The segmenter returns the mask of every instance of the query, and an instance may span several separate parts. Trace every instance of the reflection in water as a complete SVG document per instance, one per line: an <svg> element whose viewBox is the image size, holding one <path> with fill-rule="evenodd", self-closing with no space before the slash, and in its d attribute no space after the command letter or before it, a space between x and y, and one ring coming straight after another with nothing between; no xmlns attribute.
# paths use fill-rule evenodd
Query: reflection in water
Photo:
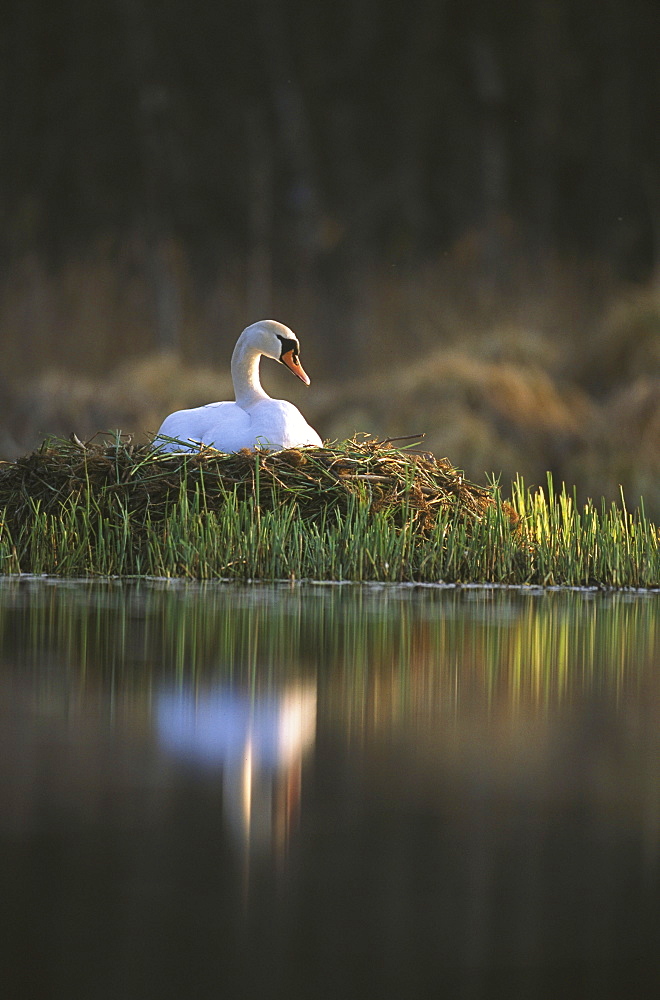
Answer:
<svg viewBox="0 0 660 1000"><path fill-rule="evenodd" d="M0 940L8 958L4 982L21 998L152 998L261 996L295 998L510 997L656 997L660 983L660 676L658 651L660 595L383 587L238 587L13 580L0 584L0 872L4 905Z"/></svg>
<svg viewBox="0 0 660 1000"><path fill-rule="evenodd" d="M263 847L270 843L283 850L299 804L303 753L313 744L316 718L316 696L314 686L290 685L278 693L253 697L230 688L214 688L204 693L185 691L164 691L157 696L155 710L159 739L166 749L181 758L221 770L223 775L223 811L238 837L247 847Z"/></svg>

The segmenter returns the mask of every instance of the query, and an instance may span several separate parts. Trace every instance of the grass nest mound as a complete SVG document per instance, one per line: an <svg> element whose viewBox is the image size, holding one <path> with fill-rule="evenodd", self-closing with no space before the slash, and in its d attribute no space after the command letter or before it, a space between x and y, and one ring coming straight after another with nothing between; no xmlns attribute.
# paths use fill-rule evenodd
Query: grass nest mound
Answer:
<svg viewBox="0 0 660 1000"><path fill-rule="evenodd" d="M389 512L397 525L413 521L419 529L432 529L440 510L452 512L469 522L480 519L496 501L493 489L471 484L446 458L438 459L428 453L396 448L393 440L381 441L365 436L323 448L304 448L270 452L263 450L226 454L204 446L194 453L162 453L146 445L134 445L129 438L118 434L111 438L97 436L89 442L48 438L39 449L13 462L0 463L0 507L10 528L25 528L37 510L54 515L73 503L85 508L91 498L102 515L111 517L120 507L138 517L148 517L152 523L166 517L185 492L189 498L201 498L205 510L220 512L229 494L235 493L239 500L251 499L262 510L270 510L287 502L296 505L299 516L306 519L317 518L330 507L345 511L355 496L368 504L371 510ZM513 525L517 519L512 507L507 509Z"/></svg>

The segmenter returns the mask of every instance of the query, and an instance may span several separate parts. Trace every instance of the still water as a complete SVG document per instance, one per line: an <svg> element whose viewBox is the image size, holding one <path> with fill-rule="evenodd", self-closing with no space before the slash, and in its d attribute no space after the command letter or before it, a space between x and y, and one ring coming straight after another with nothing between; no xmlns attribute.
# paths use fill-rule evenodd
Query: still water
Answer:
<svg viewBox="0 0 660 1000"><path fill-rule="evenodd" d="M0 581L0 934L2 996L8 1000L141 1000L175 998L511 998L657 997L660 985L660 594L336 586L235 586L164 583L76 583L18 579Z"/></svg>

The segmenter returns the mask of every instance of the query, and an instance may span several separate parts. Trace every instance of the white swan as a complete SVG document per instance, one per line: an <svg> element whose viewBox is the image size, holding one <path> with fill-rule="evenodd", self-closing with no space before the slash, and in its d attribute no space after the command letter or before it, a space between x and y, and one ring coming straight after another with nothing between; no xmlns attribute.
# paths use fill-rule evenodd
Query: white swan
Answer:
<svg viewBox="0 0 660 1000"><path fill-rule="evenodd" d="M260 357L264 355L284 364L308 386L311 382L299 362L299 341L289 327L272 320L264 320L247 327L240 336L232 353L231 372L236 402L217 402L196 408L176 411L165 418L154 441L155 446L163 451L176 452L197 450L200 443L210 445L223 452L232 452L259 447L279 449L308 445L322 446L321 438L292 403L271 398L262 388L259 377ZM162 438L172 438L178 441L167 441Z"/></svg>

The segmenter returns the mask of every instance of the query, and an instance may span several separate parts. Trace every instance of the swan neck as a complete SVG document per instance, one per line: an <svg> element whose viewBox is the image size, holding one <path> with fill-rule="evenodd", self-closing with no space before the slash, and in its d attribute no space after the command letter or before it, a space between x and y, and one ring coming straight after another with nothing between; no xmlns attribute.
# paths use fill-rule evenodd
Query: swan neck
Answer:
<svg viewBox="0 0 660 1000"><path fill-rule="evenodd" d="M233 352L231 362L231 372L236 401L241 406L248 406L261 400L269 398L267 393L263 389L260 382L259 370L261 351L248 343L242 342L240 337Z"/></svg>

